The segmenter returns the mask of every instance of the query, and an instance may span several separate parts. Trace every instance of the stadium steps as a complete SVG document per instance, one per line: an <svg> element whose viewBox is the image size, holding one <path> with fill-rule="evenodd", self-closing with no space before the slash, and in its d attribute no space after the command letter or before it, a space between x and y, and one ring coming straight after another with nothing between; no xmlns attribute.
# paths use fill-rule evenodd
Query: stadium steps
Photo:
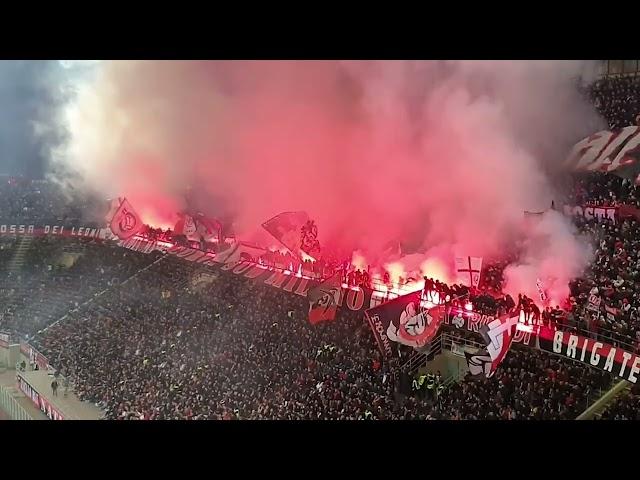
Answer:
<svg viewBox="0 0 640 480"><path fill-rule="evenodd" d="M587 420L600 419L606 407L624 392L629 391L631 388L632 384L626 380L622 380L616 384L602 395L585 410L581 415L577 417L577 420Z"/></svg>
<svg viewBox="0 0 640 480"><path fill-rule="evenodd" d="M33 240L33 236L27 235L20 237L20 241L16 247L15 252L13 256L8 265L8 272L15 272L21 269L25 262L26 256L31 247Z"/></svg>

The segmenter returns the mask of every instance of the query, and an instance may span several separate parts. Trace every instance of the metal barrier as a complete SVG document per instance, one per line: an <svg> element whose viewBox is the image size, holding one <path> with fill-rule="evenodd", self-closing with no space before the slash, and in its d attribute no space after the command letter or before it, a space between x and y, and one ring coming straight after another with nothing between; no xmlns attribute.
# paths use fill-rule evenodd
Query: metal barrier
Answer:
<svg viewBox="0 0 640 480"><path fill-rule="evenodd" d="M623 380L613 385L607 392L600 392L600 396L595 401L589 402L589 406L582 414L577 417L577 420L589 420L599 417L606 406L613 400L624 390L630 388L631 384L627 380Z"/></svg>
<svg viewBox="0 0 640 480"><path fill-rule="evenodd" d="M33 420L22 406L18 402L14 397L12 393L9 389L5 387L0 385L0 407L3 411L7 413L12 420Z"/></svg>
<svg viewBox="0 0 640 480"><path fill-rule="evenodd" d="M412 375L422 366L426 364L427 356L433 355L437 355L444 350L452 350L452 346L454 343L459 346L471 346L479 349L484 347L484 345L478 342L462 337L455 337L446 333L443 333L431 342L432 347L429 352L425 353L415 352L405 363L401 368L409 374ZM445 383L450 380L450 378L446 378ZM457 382L457 379L452 380Z"/></svg>
<svg viewBox="0 0 640 480"><path fill-rule="evenodd" d="M431 343L431 347L429 351L425 353L423 352L414 352L408 360L400 368L405 371L409 374L413 374L424 364L426 364L426 360L429 355L435 355L440 354L443 348L442 341L442 336L437 336Z"/></svg>

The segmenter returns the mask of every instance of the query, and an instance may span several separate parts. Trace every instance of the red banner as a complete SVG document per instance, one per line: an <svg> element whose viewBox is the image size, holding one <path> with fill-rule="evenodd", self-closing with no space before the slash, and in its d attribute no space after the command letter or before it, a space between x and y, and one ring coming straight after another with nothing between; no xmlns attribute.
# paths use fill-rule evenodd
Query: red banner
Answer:
<svg viewBox="0 0 640 480"><path fill-rule="evenodd" d="M630 205L620 205L618 208L618 214L620 218L632 218L636 220L636 221L640 221L640 210L634 206Z"/></svg>

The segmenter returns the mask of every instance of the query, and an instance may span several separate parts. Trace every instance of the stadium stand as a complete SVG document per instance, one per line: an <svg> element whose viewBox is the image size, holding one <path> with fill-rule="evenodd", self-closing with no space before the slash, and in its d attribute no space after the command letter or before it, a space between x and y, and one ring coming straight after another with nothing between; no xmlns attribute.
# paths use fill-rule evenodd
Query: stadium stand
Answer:
<svg viewBox="0 0 640 480"><path fill-rule="evenodd" d="M192 280L204 267L169 255L137 253L105 242L57 237L29 238L7 235L0 237L0 296L3 311L0 330L24 340L44 354L61 376L70 380L75 395L102 408L107 419L353 419L574 419L616 382L611 374L526 347L513 347L494 377L478 379L467 376L427 396L421 388L410 393L403 388L403 368L412 351L402 350L400 359L384 363L362 313L341 309L335 321L313 326L307 321L308 299L225 272L211 271L213 282L204 289L196 288ZM585 275L571 284L571 297L566 304L543 312L540 321L559 329L571 331L633 351L640 352L640 260L638 223L629 219L616 224L609 221L577 219L578 229L594 238L594 260ZM85 206L74 206L51 185L8 180L0 185L1 223L25 222L71 224L83 220ZM634 123L640 110L640 84L637 78L603 78L588 93L613 129ZM609 174L595 173L572 178L569 200L579 204L640 206L637 185ZM487 265L479 293L472 296L475 311L492 315L506 307L506 299L500 296L504 261ZM602 413L603 419L638 419L638 392L637 387L617 397ZM589 294L597 289L616 315L587 312ZM446 327L451 336L479 340L479 335ZM294 262L291 257L272 252L264 262ZM349 284L367 284L370 280L352 274ZM449 286L439 285L443 293L454 293ZM333 272L320 269L326 278Z"/></svg>

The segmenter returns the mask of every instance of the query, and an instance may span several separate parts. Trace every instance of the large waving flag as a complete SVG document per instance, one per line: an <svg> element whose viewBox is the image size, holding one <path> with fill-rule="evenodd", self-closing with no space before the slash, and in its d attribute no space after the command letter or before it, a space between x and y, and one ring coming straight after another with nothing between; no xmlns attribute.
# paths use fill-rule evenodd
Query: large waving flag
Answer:
<svg viewBox="0 0 640 480"><path fill-rule="evenodd" d="M368 309L365 313L381 350L387 357L391 357L390 341L409 346L418 349L422 349L433 339L445 317L446 311L445 306L437 306L429 310L424 309L420 306L423 291L419 290L415 292L405 295L373 308Z"/></svg>
<svg viewBox="0 0 640 480"><path fill-rule="evenodd" d="M268 220L262 224L263 228L281 243L293 254L301 258L303 252L315 258L319 255L320 248L317 239L317 228L306 212L302 211L295 212L283 212Z"/></svg>
<svg viewBox="0 0 640 480"><path fill-rule="evenodd" d="M342 273L338 272L330 278L308 291L307 295L310 304L309 315L309 320L311 324L316 324L322 321L334 320L336 315L338 303L340 296L342 284Z"/></svg>
<svg viewBox="0 0 640 480"><path fill-rule="evenodd" d="M419 291L398 297L390 301L373 308L366 310L365 313L382 354L386 358L391 358L393 354L391 340L388 335L389 330L397 329L400 323L400 318L408 308L413 308L413 312L418 308L422 291ZM405 319L407 318L405 313Z"/></svg>
<svg viewBox="0 0 640 480"><path fill-rule="evenodd" d="M387 335L392 341L418 349L425 347L435 336L445 316L445 306L437 306L428 310L416 311L413 303L410 303L400 317L398 324L392 323L387 330Z"/></svg>
<svg viewBox="0 0 640 480"><path fill-rule="evenodd" d="M483 257L474 257L466 256L464 257L456 257L455 262L457 274L457 282L470 287L478 287L482 268Z"/></svg>
<svg viewBox="0 0 640 480"><path fill-rule="evenodd" d="M487 344L486 350L490 357L492 362L489 376L493 375L500 364L508 352L512 343L519 317L519 311L515 310L513 312L503 315L482 327L480 331Z"/></svg>
<svg viewBox="0 0 640 480"><path fill-rule="evenodd" d="M119 204L110 220L110 228L114 235L123 240L130 238L142 230L144 226L140 218L134 210L126 198L124 198Z"/></svg>

